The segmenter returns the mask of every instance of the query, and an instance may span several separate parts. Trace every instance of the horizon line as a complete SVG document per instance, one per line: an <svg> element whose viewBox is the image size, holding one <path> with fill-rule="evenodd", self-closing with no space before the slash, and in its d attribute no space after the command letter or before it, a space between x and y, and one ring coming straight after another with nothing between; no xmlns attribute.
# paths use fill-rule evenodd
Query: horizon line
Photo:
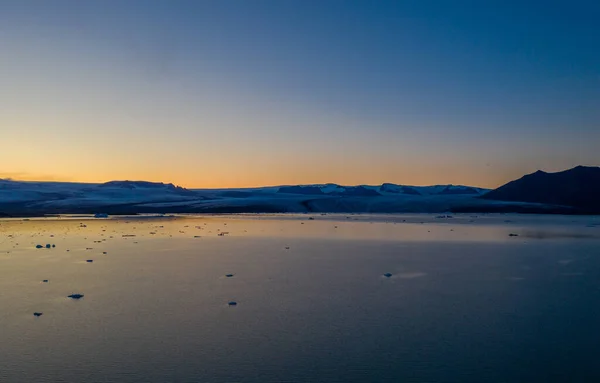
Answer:
<svg viewBox="0 0 600 383"><path fill-rule="evenodd" d="M520 177L512 179L506 182L493 187L486 187L471 185L460 183L409 184L390 182L352 184L347 184L331 182L319 183L304 183L284 184L232 187L225 186L213 187L205 187L185 186L173 182L142 180L144 179L112 179L105 181L97 181L93 182L87 181L64 180L50 179L18 179L11 177L0 177L0 181L31 183L62 183L81 184L98 185L113 182L144 182L170 184L187 189L206 190L241 189L248 189L271 188L291 186L306 186L329 185L333 185L349 187L368 186L380 186L384 184L391 184L400 186L415 187L452 186L463 186L481 189L492 190L502 186L509 182L516 180L527 175L533 174L537 172L551 173L558 173L578 168L600 168L600 166L594 166L578 165L571 168L561 170L553 172L549 172L539 169L533 172L524 174Z"/></svg>

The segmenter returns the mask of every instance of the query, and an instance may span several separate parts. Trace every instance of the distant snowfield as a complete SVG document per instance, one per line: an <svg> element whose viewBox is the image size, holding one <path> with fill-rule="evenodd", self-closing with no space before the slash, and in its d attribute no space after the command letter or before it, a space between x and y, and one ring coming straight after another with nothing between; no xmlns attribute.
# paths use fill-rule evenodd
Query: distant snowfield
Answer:
<svg viewBox="0 0 600 383"><path fill-rule="evenodd" d="M258 188L226 189L186 189L169 184L140 181L114 181L102 184L69 183L61 182L31 182L0 180L0 215L7 216L57 214L97 213L122 214L145 213L290 213L314 212L351 213L386 213L419 212L435 213L460 211L471 212L532 210L530 212L552 212L552 207L529 203L491 201L479 199L489 189L458 185L412 186L394 184L349 186L333 184L282 186Z"/></svg>

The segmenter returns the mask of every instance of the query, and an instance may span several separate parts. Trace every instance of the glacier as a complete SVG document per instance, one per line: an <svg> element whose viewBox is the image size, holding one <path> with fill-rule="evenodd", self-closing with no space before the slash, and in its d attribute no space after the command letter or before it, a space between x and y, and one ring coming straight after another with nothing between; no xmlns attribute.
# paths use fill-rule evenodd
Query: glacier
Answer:
<svg viewBox="0 0 600 383"><path fill-rule="evenodd" d="M116 214L157 213L293 213L316 212L359 213L392 213L411 212L415 213L470 212L555 212L555 207L541 204L484 200L479 198L490 189L459 185L410 186L387 183L380 185L363 185L349 186L334 184L289 185L249 188L205 189L188 189L168 183L141 181L112 181L104 183L41 182L0 180L0 216L32 216L50 214L94 214L99 213Z"/></svg>

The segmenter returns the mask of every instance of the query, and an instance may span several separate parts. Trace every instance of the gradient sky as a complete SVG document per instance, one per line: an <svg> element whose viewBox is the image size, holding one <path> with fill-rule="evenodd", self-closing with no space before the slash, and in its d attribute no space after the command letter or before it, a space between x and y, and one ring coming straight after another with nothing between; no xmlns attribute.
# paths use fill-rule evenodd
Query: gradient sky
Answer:
<svg viewBox="0 0 600 383"><path fill-rule="evenodd" d="M493 187L538 169L556 171L579 165L600 165L600 1L468 1L238 0L189 1L115 0L0 0L0 178L101 182L119 178L171 182L188 187L233 187L307 183L376 184L387 182L421 185L449 183Z"/></svg>

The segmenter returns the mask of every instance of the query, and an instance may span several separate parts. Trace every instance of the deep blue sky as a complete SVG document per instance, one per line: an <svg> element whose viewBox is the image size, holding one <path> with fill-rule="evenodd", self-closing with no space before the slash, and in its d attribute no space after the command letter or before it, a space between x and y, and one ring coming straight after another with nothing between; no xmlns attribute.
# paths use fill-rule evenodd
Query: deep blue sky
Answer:
<svg viewBox="0 0 600 383"><path fill-rule="evenodd" d="M553 171L581 164L599 165L600 159L600 1L250 1L54 1L0 0L0 128L5 149L0 154L0 176L91 181L125 178L171 181L192 187L331 182L346 183L372 183L391 182L410 184L459 183L491 187L540 168Z"/></svg>

